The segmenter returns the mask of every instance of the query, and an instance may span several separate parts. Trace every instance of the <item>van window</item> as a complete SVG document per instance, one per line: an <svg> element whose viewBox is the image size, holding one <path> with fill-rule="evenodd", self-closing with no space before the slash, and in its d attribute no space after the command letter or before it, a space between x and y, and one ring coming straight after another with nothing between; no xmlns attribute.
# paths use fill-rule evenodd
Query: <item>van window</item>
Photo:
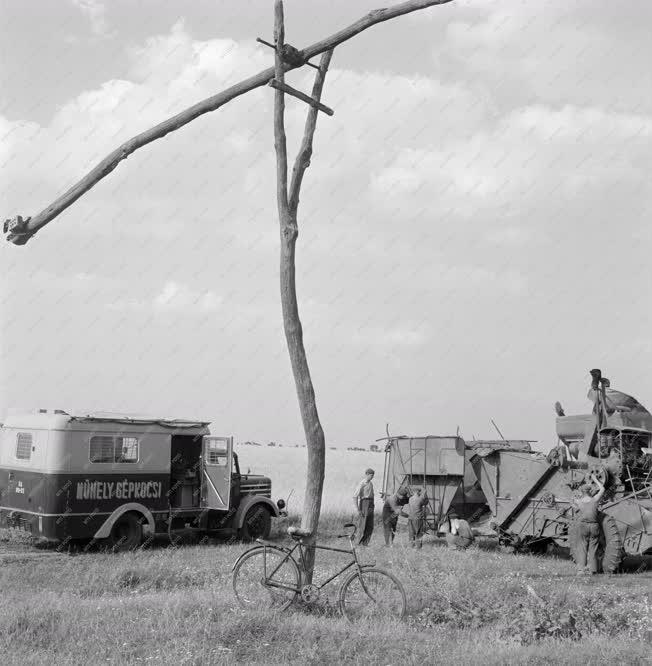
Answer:
<svg viewBox="0 0 652 666"><path fill-rule="evenodd" d="M138 461L138 445L139 443L137 438L129 437L116 437L116 462L128 462L130 463Z"/></svg>
<svg viewBox="0 0 652 666"><path fill-rule="evenodd" d="M139 453L139 439L131 437L95 435L90 437L89 446L89 458L91 463L134 463L138 461Z"/></svg>
<svg viewBox="0 0 652 666"><path fill-rule="evenodd" d="M17 433L16 454L16 458L24 460L30 460L31 456L32 448L32 433Z"/></svg>

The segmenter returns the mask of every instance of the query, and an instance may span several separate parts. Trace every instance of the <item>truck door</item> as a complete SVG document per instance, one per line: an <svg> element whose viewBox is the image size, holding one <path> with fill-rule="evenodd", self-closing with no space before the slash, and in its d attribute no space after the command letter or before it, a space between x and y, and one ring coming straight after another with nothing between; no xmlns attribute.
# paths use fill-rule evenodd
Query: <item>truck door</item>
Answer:
<svg viewBox="0 0 652 666"><path fill-rule="evenodd" d="M201 506L205 508L223 510L228 510L231 484L233 437L221 437L203 436L202 460Z"/></svg>

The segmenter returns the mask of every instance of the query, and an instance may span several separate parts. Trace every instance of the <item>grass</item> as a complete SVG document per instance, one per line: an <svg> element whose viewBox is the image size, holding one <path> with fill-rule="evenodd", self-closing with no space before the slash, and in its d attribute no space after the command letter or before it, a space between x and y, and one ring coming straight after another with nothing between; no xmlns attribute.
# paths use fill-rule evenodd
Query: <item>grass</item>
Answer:
<svg viewBox="0 0 652 666"><path fill-rule="evenodd" d="M411 664L450 660L460 663L506 664L649 663L652 622L652 575L648 572L625 575L577 578L569 560L505 554L484 547L465 552L450 552L435 540L427 541L419 552L408 548L403 533L392 550L382 547L382 536L376 531L372 546L362 551L362 557L392 571L402 580L409 598L409 617L395 624L350 625L334 611L338 580L324 589L325 596L316 606L300 608L275 616L243 613L236 605L230 587L231 565L247 545L219 543L177 547L160 547L118 555L92 553L73 556L53 551L38 551L6 534L0 534L0 588L3 594L0 615L0 662L4 664L73 664L84 663L275 664L296 663ZM336 553L318 553L317 581L343 561ZM334 537L342 518L332 515L324 520L325 543L342 546Z"/></svg>

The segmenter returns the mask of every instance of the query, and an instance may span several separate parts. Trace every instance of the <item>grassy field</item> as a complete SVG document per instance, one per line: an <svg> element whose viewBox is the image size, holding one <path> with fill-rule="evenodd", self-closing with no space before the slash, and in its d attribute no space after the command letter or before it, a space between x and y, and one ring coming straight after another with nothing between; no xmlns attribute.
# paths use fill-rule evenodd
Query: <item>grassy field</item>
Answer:
<svg viewBox="0 0 652 666"><path fill-rule="evenodd" d="M162 546L120 555L93 553L76 555L34 549L8 533L0 533L0 590L0 664L154 663L197 664L310 664L333 663L374 664L416 664L441 662L496 664L564 664L593 663L649 664L652 641L652 575L649 571L611 576L576 577L569 560L504 554L485 546L466 552L450 552L437 540L428 540L420 552L406 548L406 535L401 532L393 549L384 549L379 532L362 556L395 573L402 580L409 597L409 616L401 623L354 626L341 619L333 606L337 585L331 584L318 604L274 616L244 613L236 606L230 585L231 565L247 545L214 543L176 547ZM316 581L337 566L343 555L325 553L318 560ZM324 520L324 541L342 546L333 533L340 518Z"/></svg>

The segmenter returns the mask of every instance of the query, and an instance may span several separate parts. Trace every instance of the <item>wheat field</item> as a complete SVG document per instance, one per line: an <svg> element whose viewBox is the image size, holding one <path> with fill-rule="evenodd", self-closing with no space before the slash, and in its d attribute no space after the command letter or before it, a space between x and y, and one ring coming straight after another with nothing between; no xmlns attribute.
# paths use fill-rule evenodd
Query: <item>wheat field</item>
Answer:
<svg viewBox="0 0 652 666"><path fill-rule="evenodd" d="M290 512L297 512L301 510L304 496L307 453L306 448L236 445L235 450L238 455L241 471L269 476L272 481L272 499L291 497L288 506ZM325 512L350 512L353 506L352 497L355 486L363 477L366 468L371 467L377 472L374 481L376 493L381 490L383 468L385 456L383 452L359 451L351 451L339 448L334 450L329 448L326 452L326 470L322 505Z"/></svg>

